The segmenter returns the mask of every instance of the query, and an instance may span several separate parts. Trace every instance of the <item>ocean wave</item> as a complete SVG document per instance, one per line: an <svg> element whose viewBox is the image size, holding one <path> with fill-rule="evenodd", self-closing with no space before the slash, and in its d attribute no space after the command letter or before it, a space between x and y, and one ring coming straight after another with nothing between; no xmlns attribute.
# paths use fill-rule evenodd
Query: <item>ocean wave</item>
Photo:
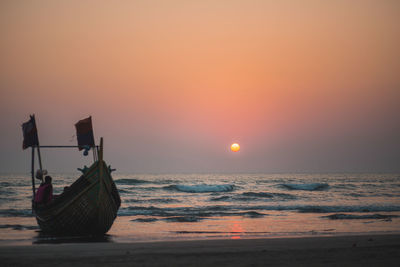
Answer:
<svg viewBox="0 0 400 267"><path fill-rule="evenodd" d="M232 203L237 201L239 202L243 202L266 201L270 202L278 200L281 201L298 199L294 195L282 193L278 193L256 192L244 192L243 194L237 195L222 196L214 197L210 198L210 201L219 201L232 202Z"/></svg>
<svg viewBox="0 0 400 267"><path fill-rule="evenodd" d="M9 197L0 197L0 205L13 202L17 201L20 199ZM32 198L31 196L27 199L31 199Z"/></svg>
<svg viewBox="0 0 400 267"><path fill-rule="evenodd" d="M396 197L400 197L400 193L375 193L377 194L372 194L369 196L376 197L385 197L389 198Z"/></svg>
<svg viewBox="0 0 400 267"><path fill-rule="evenodd" d="M121 194L127 194L132 193L132 191L125 189L118 189L118 192Z"/></svg>
<svg viewBox="0 0 400 267"><path fill-rule="evenodd" d="M180 203L181 201L176 199L170 198L156 198L154 199L128 199L123 202L128 203L166 203Z"/></svg>
<svg viewBox="0 0 400 267"><path fill-rule="evenodd" d="M173 214L173 209L169 208L159 208L152 206L148 207L134 206L130 206L125 208L120 208L118 211L118 216L134 216L141 215L162 216L168 216L169 214Z"/></svg>
<svg viewBox="0 0 400 267"><path fill-rule="evenodd" d="M238 215L239 215L250 218L260 218L265 216L266 214L261 213L254 211L245 211L247 212L238 213Z"/></svg>
<svg viewBox="0 0 400 267"><path fill-rule="evenodd" d="M158 216L162 217L185 216L210 217L237 216L248 216L250 212L256 212L262 214L267 211L291 211L303 213L344 213L351 212L355 213L378 212L396 212L400 211L400 206L380 206L376 205L344 206L302 205L220 205L216 206L194 207L167 207L163 208L151 206L147 207L139 206L132 206L121 208L118 213L119 216Z"/></svg>
<svg viewBox="0 0 400 267"><path fill-rule="evenodd" d="M0 217L31 217L33 216L32 211L33 210L27 209L4 209L0 210Z"/></svg>
<svg viewBox="0 0 400 267"><path fill-rule="evenodd" d="M169 217L164 219L165 221L170 222L197 222L202 220L205 218L194 216L177 216L175 217Z"/></svg>
<svg viewBox="0 0 400 267"><path fill-rule="evenodd" d="M343 189L349 189L353 190L358 187L357 186L357 185L349 183L342 183L334 185L333 184L332 188Z"/></svg>
<svg viewBox="0 0 400 267"><path fill-rule="evenodd" d="M157 221L176 222L198 222L205 219L212 217L218 216L242 216L248 218L260 218L265 216L266 214L254 211L246 211L244 212L235 212L229 213L223 212L222 214L214 213L211 217L209 213L208 215L210 216L204 216L207 215L203 213L197 214L185 214L187 215L179 214L172 214L168 217L165 213L164 216L157 216L158 218L151 217L143 218L144 217L134 219L130 221L141 222L153 222Z"/></svg>
<svg viewBox="0 0 400 267"><path fill-rule="evenodd" d="M315 206L312 205L308 206L301 206L296 209L300 212L307 213L321 213L342 212L389 212L400 211L400 206L384 206L370 205L362 206L364 205L358 206Z"/></svg>
<svg viewBox="0 0 400 267"><path fill-rule="evenodd" d="M131 221L136 222L154 222L158 221L175 222L198 222L204 219L205 218L194 216L171 216L173 217L160 218L156 218L152 217L148 218L139 218L131 220Z"/></svg>
<svg viewBox="0 0 400 267"><path fill-rule="evenodd" d="M154 184L176 184L181 182L181 180L167 179L156 179L155 181L154 179Z"/></svg>
<svg viewBox="0 0 400 267"><path fill-rule="evenodd" d="M270 193L260 192L245 192L241 194L244 196L252 197L263 198L273 198L274 196L274 195Z"/></svg>
<svg viewBox="0 0 400 267"><path fill-rule="evenodd" d="M295 211L303 213L325 213L346 212L358 212L362 213L367 212L395 212L400 211L400 206L390 205L364 205L342 206L318 205L281 205L277 206L264 206L252 207L253 209L260 210L270 210Z"/></svg>
<svg viewBox="0 0 400 267"><path fill-rule="evenodd" d="M269 234L272 232L260 231L252 231L254 232L246 231L173 231L173 233L180 234Z"/></svg>
<svg viewBox="0 0 400 267"><path fill-rule="evenodd" d="M16 224L3 224L5 225L0 225L0 229L5 229L22 230L35 230L40 228L37 226L24 225Z"/></svg>
<svg viewBox="0 0 400 267"><path fill-rule="evenodd" d="M124 194L134 194L138 192L136 191L155 191L160 190L163 188L161 187L148 187L136 186L133 186L129 187L120 187L118 188L118 192Z"/></svg>
<svg viewBox="0 0 400 267"><path fill-rule="evenodd" d="M192 193L202 193L221 192L230 192L234 190L235 189L234 185L227 184L221 185L213 185L201 184L199 185L171 185L163 187L164 189L168 190L172 190L181 192Z"/></svg>
<svg viewBox="0 0 400 267"><path fill-rule="evenodd" d="M353 193L349 193L341 194L345 196L358 197L364 197L368 198L375 197L395 198L396 198L400 197L400 193L396 194L397 193L380 193L366 192L363 194L355 192L351 192Z"/></svg>
<svg viewBox="0 0 400 267"><path fill-rule="evenodd" d="M137 186L139 187L129 188L130 190L139 191L150 191L152 195L153 190L154 191L162 190L165 188L161 187L153 187L155 186L149 187L141 187Z"/></svg>
<svg viewBox="0 0 400 267"><path fill-rule="evenodd" d="M357 198L360 197L366 197L366 195L354 192L352 193L346 193L341 195L348 196Z"/></svg>
<svg viewBox="0 0 400 267"><path fill-rule="evenodd" d="M333 215L323 216L321 217L323 218L327 218L332 220L351 219L374 219L387 220L393 218L397 218L400 216L396 215L391 215L373 214L360 215L348 214L331 214Z"/></svg>
<svg viewBox="0 0 400 267"><path fill-rule="evenodd" d="M365 183L361 184L361 187L364 188L376 188L381 186L380 184L374 183Z"/></svg>
<svg viewBox="0 0 400 267"><path fill-rule="evenodd" d="M138 219L134 219L130 221L137 222L154 222L159 220L156 218L136 218Z"/></svg>
<svg viewBox="0 0 400 267"><path fill-rule="evenodd" d="M142 179L130 178L122 178L114 180L116 184L127 185L131 185L150 184L164 184L162 185L168 184L177 183L181 182L179 180L165 179L152 179L146 180Z"/></svg>
<svg viewBox="0 0 400 267"><path fill-rule="evenodd" d="M274 198L291 199L296 199L297 197L293 195L289 194L281 193L276 193L258 192L245 192L241 194L244 195L242 196L257 198Z"/></svg>
<svg viewBox="0 0 400 267"><path fill-rule="evenodd" d="M313 191L319 191L326 190L329 188L329 184L325 183L311 183L307 184L280 184L280 186L286 189L291 190L296 190Z"/></svg>
<svg viewBox="0 0 400 267"><path fill-rule="evenodd" d="M228 196L223 196L219 197L214 197L209 200L213 201L227 201L232 199L232 197Z"/></svg>
<svg viewBox="0 0 400 267"><path fill-rule="evenodd" d="M7 187L20 187L29 186L30 184L30 182L24 181L17 181L13 182L0 182L0 187L4 188Z"/></svg>
<svg viewBox="0 0 400 267"><path fill-rule="evenodd" d="M0 195L3 196L12 196L16 194L15 192L16 191L10 188L0 188Z"/></svg>
<svg viewBox="0 0 400 267"><path fill-rule="evenodd" d="M131 207L121 208L118 212L118 216L137 216L141 215L148 216L171 217L187 216L204 217L210 217L233 216L247 216L256 215L253 213L249 213L249 210L243 210L237 209L233 207L221 206L195 207L176 207L160 208L152 206L147 207L137 206L129 206Z"/></svg>
<svg viewBox="0 0 400 267"><path fill-rule="evenodd" d="M0 182L0 186L3 187L8 187L14 185L12 183L8 182Z"/></svg>
<svg viewBox="0 0 400 267"><path fill-rule="evenodd" d="M115 182L116 184L131 185L143 184L150 183L149 181L145 180L126 178L121 178L123 179L119 179L115 180Z"/></svg>

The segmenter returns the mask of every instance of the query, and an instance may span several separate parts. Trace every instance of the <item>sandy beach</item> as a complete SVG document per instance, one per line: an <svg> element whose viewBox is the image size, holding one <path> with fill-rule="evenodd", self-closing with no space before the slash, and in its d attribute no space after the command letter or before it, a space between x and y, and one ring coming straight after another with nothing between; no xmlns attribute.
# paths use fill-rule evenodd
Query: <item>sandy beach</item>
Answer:
<svg viewBox="0 0 400 267"><path fill-rule="evenodd" d="M73 265L84 266L189 266L303 266L398 266L400 261L400 235L364 235L359 236L289 238L230 240L210 240L140 243L91 243L49 244L26 246L6 246L0 247L1 266L69 266Z"/></svg>

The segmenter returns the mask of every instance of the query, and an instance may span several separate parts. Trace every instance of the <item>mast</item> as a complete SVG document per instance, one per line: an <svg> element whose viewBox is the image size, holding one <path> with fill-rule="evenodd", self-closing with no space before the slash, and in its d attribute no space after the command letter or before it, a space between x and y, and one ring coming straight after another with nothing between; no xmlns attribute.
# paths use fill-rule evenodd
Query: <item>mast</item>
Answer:
<svg viewBox="0 0 400 267"><path fill-rule="evenodd" d="M41 158L40 147L39 138L37 138L37 147L36 145L38 154L39 166L41 175L41 179L43 183L43 171ZM36 122L35 115L33 115L33 117L35 121L37 135L38 137L38 134Z"/></svg>
<svg viewBox="0 0 400 267"><path fill-rule="evenodd" d="M32 200L36 199L35 198L35 185L34 168L34 158L35 154L34 152L34 148L32 145L32 149L31 166L31 170L32 186L33 194L33 198Z"/></svg>
<svg viewBox="0 0 400 267"><path fill-rule="evenodd" d="M100 140L100 149L98 153L98 157L99 161L102 161L103 159L103 137L101 137Z"/></svg>
<svg viewBox="0 0 400 267"><path fill-rule="evenodd" d="M38 144L37 149L38 154L39 166L41 175L41 179L43 182L43 174L42 165L41 158L40 147Z"/></svg>
<svg viewBox="0 0 400 267"><path fill-rule="evenodd" d="M93 128L92 123L91 123L93 138L93 143L92 147L93 153L93 160L95 163L98 159L98 151L96 151L97 146L95 145L95 141ZM101 138L101 142L100 146L102 146L102 136ZM91 119L91 116L90 117Z"/></svg>

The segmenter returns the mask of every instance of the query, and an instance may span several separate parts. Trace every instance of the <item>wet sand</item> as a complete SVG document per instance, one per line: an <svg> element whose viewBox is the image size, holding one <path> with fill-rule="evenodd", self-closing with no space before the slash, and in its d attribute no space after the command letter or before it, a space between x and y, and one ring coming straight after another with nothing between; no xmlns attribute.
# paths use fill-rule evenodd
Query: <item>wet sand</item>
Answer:
<svg viewBox="0 0 400 267"><path fill-rule="evenodd" d="M24 246L0 246L0 258L1 266L108 266L268 266L383 266L400 266L400 235L364 235L358 236L322 237L231 240L210 240L140 243L93 243L47 244Z"/></svg>

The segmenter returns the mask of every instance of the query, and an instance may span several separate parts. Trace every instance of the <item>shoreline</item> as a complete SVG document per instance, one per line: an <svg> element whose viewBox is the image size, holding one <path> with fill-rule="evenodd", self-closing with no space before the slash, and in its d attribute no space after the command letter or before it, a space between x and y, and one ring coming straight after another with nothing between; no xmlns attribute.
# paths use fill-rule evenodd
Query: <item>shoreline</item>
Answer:
<svg viewBox="0 0 400 267"><path fill-rule="evenodd" d="M363 266L367 265L378 266L398 266L400 259L400 235L380 235L367 234L361 235L314 237L251 239L242 239L232 240L228 239L177 241L140 242L130 243L113 243L109 242L91 243L80 243L46 244L23 246L0 246L0 258L3 266L48 266L52 265L65 266L75 264L82 266L96 265L101 266L122 266L126 265L151 266L194 266L215 265L222 266L275 265L284 266L301 265L330 266L334 265L355 266Z"/></svg>

